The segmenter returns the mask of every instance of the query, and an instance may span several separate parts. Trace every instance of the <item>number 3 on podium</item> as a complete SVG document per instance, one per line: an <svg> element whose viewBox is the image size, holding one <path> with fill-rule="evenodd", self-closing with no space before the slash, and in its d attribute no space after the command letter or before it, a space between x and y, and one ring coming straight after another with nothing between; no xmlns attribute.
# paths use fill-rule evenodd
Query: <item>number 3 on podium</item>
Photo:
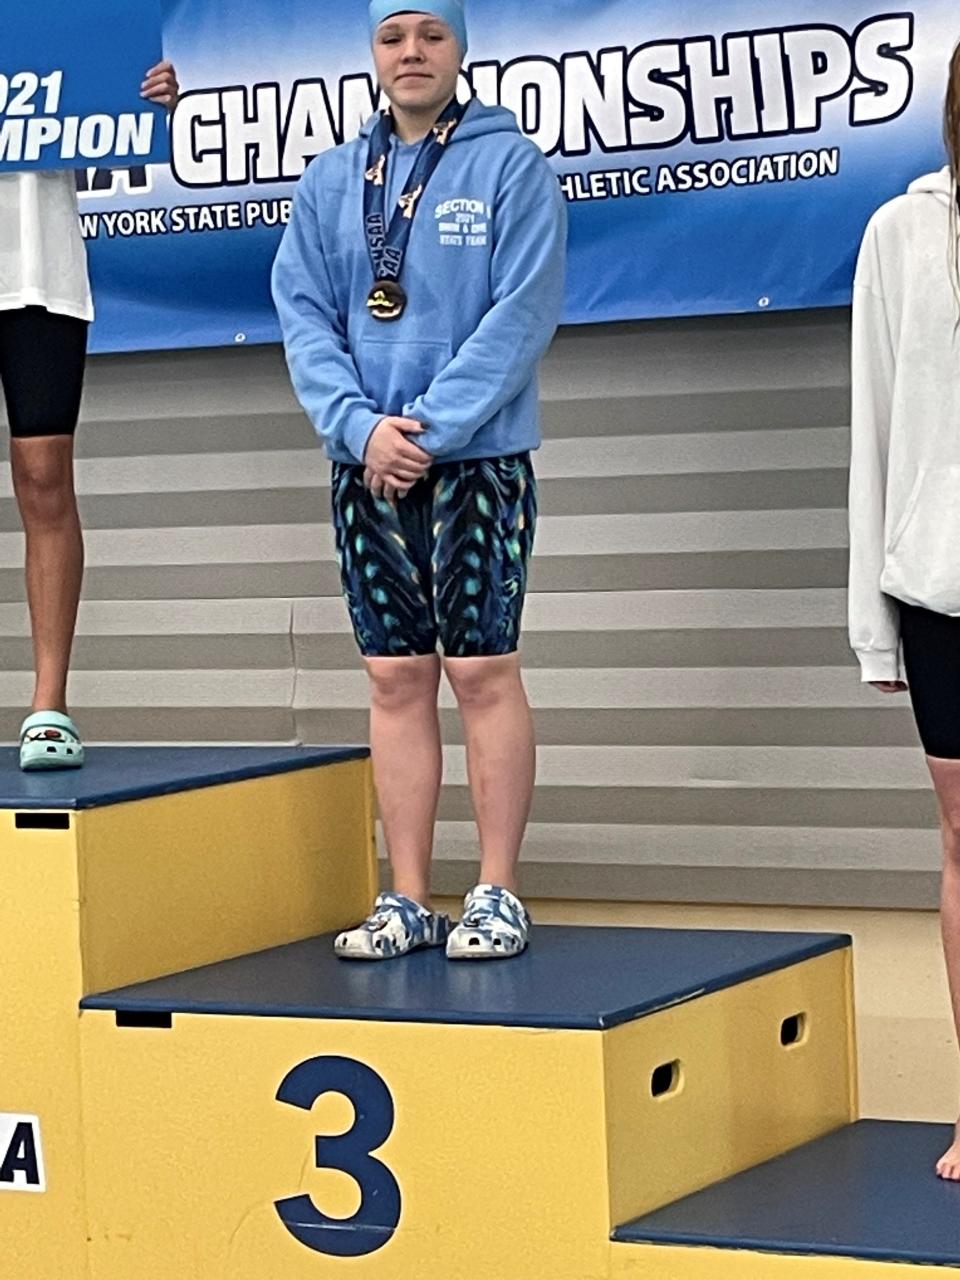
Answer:
<svg viewBox="0 0 960 1280"><path fill-rule="evenodd" d="M394 1103L386 1083L373 1069L355 1060L336 1056L324 1056L306 1060L288 1073L277 1091L277 1101L309 1111L320 1097L331 1092L345 1096L355 1108L355 1121L350 1130L340 1136L316 1138L316 1167L343 1171L353 1178L361 1190L361 1204L355 1215L347 1220L330 1218L319 1210L309 1195L300 1195L275 1202L276 1209L287 1230L306 1247L324 1254L351 1258L373 1253L387 1244L396 1230L401 1214L401 1189L389 1168L370 1154L381 1147L394 1129Z"/></svg>

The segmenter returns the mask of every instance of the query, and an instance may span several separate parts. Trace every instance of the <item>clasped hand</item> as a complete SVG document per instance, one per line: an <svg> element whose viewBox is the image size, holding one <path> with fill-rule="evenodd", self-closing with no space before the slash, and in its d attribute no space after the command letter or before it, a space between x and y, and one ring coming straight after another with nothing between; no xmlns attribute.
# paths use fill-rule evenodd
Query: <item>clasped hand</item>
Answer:
<svg viewBox="0 0 960 1280"><path fill-rule="evenodd" d="M369 439L364 456L364 483L374 496L391 502L406 495L416 482L426 474L433 462L433 457L411 440L410 436L423 433L426 429L422 423L401 417L387 416L378 423Z"/></svg>

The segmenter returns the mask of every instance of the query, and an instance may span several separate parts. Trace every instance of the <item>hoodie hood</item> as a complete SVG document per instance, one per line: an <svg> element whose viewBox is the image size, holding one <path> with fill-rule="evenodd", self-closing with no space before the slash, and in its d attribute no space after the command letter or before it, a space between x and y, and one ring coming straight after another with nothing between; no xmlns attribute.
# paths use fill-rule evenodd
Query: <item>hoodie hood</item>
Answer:
<svg viewBox="0 0 960 1280"><path fill-rule="evenodd" d="M954 185L950 167L945 165L942 169L925 175L917 179L908 186L908 194L932 194L941 199L944 203L949 204L954 195Z"/></svg>
<svg viewBox="0 0 960 1280"><path fill-rule="evenodd" d="M450 139L450 145L477 137L500 133L521 133L514 113L506 108L486 106L474 97L468 105L462 120ZM364 122L359 135L368 139L380 118L377 113Z"/></svg>

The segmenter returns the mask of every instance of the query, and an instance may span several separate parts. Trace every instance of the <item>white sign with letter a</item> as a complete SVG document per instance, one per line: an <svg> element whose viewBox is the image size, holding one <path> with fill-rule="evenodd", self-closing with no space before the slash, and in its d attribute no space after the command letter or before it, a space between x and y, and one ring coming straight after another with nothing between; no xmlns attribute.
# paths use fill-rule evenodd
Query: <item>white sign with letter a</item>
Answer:
<svg viewBox="0 0 960 1280"><path fill-rule="evenodd" d="M39 1120L37 1116L0 1113L0 1191L44 1192L46 1188Z"/></svg>

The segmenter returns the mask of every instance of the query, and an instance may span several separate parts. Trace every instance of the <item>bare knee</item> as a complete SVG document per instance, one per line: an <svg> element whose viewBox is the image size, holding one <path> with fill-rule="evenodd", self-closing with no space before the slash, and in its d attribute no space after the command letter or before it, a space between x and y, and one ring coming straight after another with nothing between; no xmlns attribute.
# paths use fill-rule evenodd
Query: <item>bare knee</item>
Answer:
<svg viewBox="0 0 960 1280"><path fill-rule="evenodd" d="M444 668L460 708L465 711L490 709L517 698L525 698L518 655L512 654L503 656L447 659Z"/></svg>
<svg viewBox="0 0 960 1280"><path fill-rule="evenodd" d="M19 508L25 525L55 525L73 516L76 506L73 478L72 440L68 437L43 437L29 440L14 440L11 452L11 464L15 491Z"/></svg>
<svg viewBox="0 0 960 1280"><path fill-rule="evenodd" d="M436 700L439 678L439 662L434 656L421 657L371 658L366 660L366 666L371 686L371 701L377 709L388 712L402 710L418 703Z"/></svg>

